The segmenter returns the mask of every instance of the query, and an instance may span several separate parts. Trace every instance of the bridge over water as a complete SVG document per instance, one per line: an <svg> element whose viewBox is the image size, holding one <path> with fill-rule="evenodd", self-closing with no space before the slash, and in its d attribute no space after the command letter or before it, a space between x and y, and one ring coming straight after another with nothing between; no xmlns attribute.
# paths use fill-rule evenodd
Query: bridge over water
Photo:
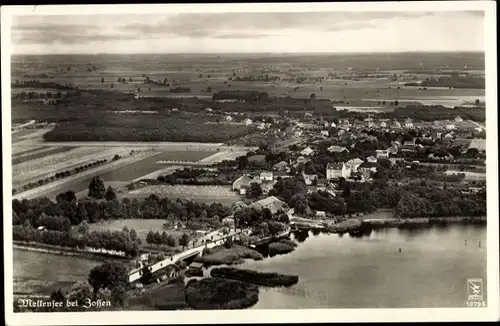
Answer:
<svg viewBox="0 0 500 326"><path fill-rule="evenodd" d="M161 270L169 266L175 265L178 262L192 257L199 256L203 256L203 250L206 248L210 249L220 245L224 244L225 240L229 238L235 239L238 234L242 233L242 229L236 229L229 233L229 234L219 238L214 241L207 242L204 244L188 248L182 252L171 256L148 267L152 273ZM128 276L128 281L131 282L137 281L142 275L142 268L138 268L131 271Z"/></svg>

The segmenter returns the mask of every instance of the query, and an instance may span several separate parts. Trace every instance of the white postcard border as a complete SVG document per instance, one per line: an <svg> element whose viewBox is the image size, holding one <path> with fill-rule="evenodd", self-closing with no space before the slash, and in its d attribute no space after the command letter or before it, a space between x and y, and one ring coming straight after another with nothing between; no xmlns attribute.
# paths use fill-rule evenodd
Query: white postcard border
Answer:
<svg viewBox="0 0 500 326"><path fill-rule="evenodd" d="M499 320L499 276L498 211L498 169L497 110L496 17L495 13L496 3L492 1L450 1L416 2L318 3L229 4L210 5L206 4L186 5L95 5L73 6L14 6L1 8L2 44L2 122L3 184L4 230L12 230L12 219L11 190L12 186L11 167L11 135L10 131L11 119L10 104L10 23L13 15L92 14L159 13L163 11L195 12L279 12L328 11L448 11L485 10L485 18L486 101L488 105L486 124L487 136L487 209L489 217L487 229L487 284L488 308L416 309L314 309L292 310L166 311L129 311L107 312L65 313L13 313L13 296L12 232L4 232L5 300L6 323L10 325L26 325L131 324L175 324L198 323L206 324L223 323L271 323L397 321L468 321Z"/></svg>

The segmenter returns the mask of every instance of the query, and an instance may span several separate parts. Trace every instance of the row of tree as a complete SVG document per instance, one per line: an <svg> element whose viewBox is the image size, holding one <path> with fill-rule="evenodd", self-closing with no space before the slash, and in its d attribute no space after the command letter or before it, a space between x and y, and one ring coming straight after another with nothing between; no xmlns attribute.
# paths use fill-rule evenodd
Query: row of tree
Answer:
<svg viewBox="0 0 500 326"><path fill-rule="evenodd" d="M161 233L151 231L147 234L146 241L148 244L161 245L165 245L171 247L176 247L177 244L184 247L188 246L190 239L189 235L185 233L177 240L171 235L166 233L165 231Z"/></svg>
<svg viewBox="0 0 500 326"><path fill-rule="evenodd" d="M77 173L79 173L96 166L106 163L107 159L98 160L97 161L80 166L76 167L72 170L67 170L58 172L51 176L48 176L35 182L31 182L23 186L22 188L24 191L31 189L62 179ZM16 188L12 190L14 194L18 192L22 189Z"/></svg>
<svg viewBox="0 0 500 326"><path fill-rule="evenodd" d="M128 257L135 257L138 253L140 241L136 236L134 240L130 232L124 231L89 231L87 227L83 226L78 228L77 231L67 230L62 231L53 229L51 230L38 230L32 227L28 221L22 225L13 225L13 241L35 242L49 245L83 249L90 248L111 250L124 253ZM58 228L60 221L54 221L54 225L47 225L54 228Z"/></svg>
<svg viewBox="0 0 500 326"><path fill-rule="evenodd" d="M45 197L29 200L25 199L21 201L15 198L12 202L12 206L15 217L13 221L14 225L22 224L27 220L34 226L37 222L38 217L44 213L49 216L62 216L68 218L73 226L85 221L93 223L103 220L132 218L147 219L163 219L169 221L209 221L215 219L219 221L225 217L231 215L231 209L219 203L209 204L186 200L162 198L152 195L142 200L125 198L120 201L116 199L105 201L88 198L77 201L73 191L57 195L56 203Z"/></svg>

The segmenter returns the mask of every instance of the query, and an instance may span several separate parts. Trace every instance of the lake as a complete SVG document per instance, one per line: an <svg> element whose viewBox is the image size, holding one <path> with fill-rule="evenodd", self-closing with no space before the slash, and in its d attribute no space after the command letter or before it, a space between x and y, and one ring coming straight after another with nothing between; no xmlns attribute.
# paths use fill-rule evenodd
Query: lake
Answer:
<svg viewBox="0 0 500 326"><path fill-rule="evenodd" d="M274 289L261 287L259 301L252 309L375 308L450 307L464 307L466 296L466 278L484 277L486 289L486 226L454 225L452 226L402 230L395 228L374 230L367 236L359 238L343 235L306 232L292 236L299 244L294 252L258 261L247 261L238 267L264 271L299 275L299 283L289 288ZM14 250L14 275L19 278L52 280L61 282L85 279L91 268L100 263L81 258Z"/></svg>
<svg viewBox="0 0 500 326"><path fill-rule="evenodd" d="M376 308L456 307L464 307L466 296L466 278L484 277L486 288L486 226L453 226L428 228L412 230L401 230L396 228L373 230L369 236L355 238L348 235L301 233L293 237L300 243L295 251L289 254L267 258L262 261L247 261L240 267L264 271L299 275L299 283L287 289L260 288L259 302L251 309Z"/></svg>

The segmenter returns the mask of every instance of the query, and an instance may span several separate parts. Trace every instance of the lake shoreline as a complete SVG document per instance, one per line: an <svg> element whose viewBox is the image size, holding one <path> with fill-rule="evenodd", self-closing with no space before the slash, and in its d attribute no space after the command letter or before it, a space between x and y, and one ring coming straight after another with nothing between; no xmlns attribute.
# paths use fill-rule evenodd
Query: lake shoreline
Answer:
<svg viewBox="0 0 500 326"><path fill-rule="evenodd" d="M305 218L294 224L298 225L298 230L317 230L335 233L359 232L365 229L376 228L392 228L396 227L403 228L421 227L437 225L468 224L477 224L486 225L487 221L486 216L470 217L456 216L458 217L443 217L421 218L408 218L406 219L394 217L390 218L351 218L345 221L335 224L330 224L326 221L313 221L315 220L305 221Z"/></svg>
<svg viewBox="0 0 500 326"><path fill-rule="evenodd" d="M16 249L26 251L43 253L59 255L64 256L71 256L78 257L90 260L99 261L111 260L128 261L129 259L124 257L113 255L101 253L96 253L85 251L76 250L73 248L54 246L48 247L48 245L37 243L26 243L19 241L13 241L12 249Z"/></svg>

